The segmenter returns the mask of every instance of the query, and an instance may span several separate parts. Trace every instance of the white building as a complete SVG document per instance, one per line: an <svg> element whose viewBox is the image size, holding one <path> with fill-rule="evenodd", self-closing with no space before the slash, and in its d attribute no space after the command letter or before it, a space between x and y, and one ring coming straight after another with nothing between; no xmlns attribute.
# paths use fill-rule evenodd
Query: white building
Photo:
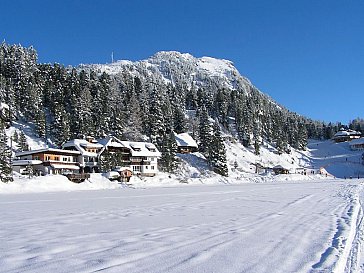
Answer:
<svg viewBox="0 0 364 273"><path fill-rule="evenodd" d="M98 142L103 145L103 149L100 152L100 156L102 156L104 152L117 153L121 154L121 166L114 166L117 167L125 167L130 168L134 175L151 176L155 176L158 172L158 160L161 156L161 154L158 150L154 144L145 142L138 142L122 141L114 137L108 137L103 139L99 139Z"/></svg>
<svg viewBox="0 0 364 273"><path fill-rule="evenodd" d="M95 172L99 172L99 165L98 160L100 152L104 146L96 141L93 137L86 137L86 139L74 139L67 142L61 147L65 150L77 151L81 153L78 157L78 161L80 165L81 171L82 172L90 173Z"/></svg>

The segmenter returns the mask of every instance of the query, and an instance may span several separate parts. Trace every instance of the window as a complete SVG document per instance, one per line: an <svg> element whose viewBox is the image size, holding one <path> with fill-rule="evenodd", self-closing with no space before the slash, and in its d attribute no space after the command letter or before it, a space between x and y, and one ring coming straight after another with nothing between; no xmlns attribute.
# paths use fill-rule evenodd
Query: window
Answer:
<svg viewBox="0 0 364 273"><path fill-rule="evenodd" d="M145 166L145 169L148 169L148 166Z"/></svg>
<svg viewBox="0 0 364 273"><path fill-rule="evenodd" d="M154 166L151 166L151 169L154 170Z"/></svg>
<svg viewBox="0 0 364 273"><path fill-rule="evenodd" d="M45 156L45 160L48 161L50 160L50 156L46 155L48 156Z"/></svg>
<svg viewBox="0 0 364 273"><path fill-rule="evenodd" d="M55 156L54 159L55 161L59 161L60 160L59 156Z"/></svg>
<svg viewBox="0 0 364 273"><path fill-rule="evenodd" d="M34 160L39 160L39 156L34 156Z"/></svg>
<svg viewBox="0 0 364 273"><path fill-rule="evenodd" d="M151 161L154 161L154 158L151 158Z"/></svg>
<svg viewBox="0 0 364 273"><path fill-rule="evenodd" d="M141 166L139 165L137 166L133 166L133 172L141 172Z"/></svg>
<svg viewBox="0 0 364 273"><path fill-rule="evenodd" d="M63 161L65 162L69 161L69 158L67 157L63 157Z"/></svg>

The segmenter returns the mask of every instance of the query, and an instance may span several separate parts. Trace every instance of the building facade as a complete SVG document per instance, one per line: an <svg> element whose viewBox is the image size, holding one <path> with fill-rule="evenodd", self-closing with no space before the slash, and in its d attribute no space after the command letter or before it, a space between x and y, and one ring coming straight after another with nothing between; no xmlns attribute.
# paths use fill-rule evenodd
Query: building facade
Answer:
<svg viewBox="0 0 364 273"><path fill-rule="evenodd" d="M59 149L47 148L42 149L19 152L15 154L16 158L12 163L14 170L20 173L27 174L30 170L36 174L42 175L53 174L79 173L80 168L79 164L78 159L80 152L76 151L70 151Z"/></svg>

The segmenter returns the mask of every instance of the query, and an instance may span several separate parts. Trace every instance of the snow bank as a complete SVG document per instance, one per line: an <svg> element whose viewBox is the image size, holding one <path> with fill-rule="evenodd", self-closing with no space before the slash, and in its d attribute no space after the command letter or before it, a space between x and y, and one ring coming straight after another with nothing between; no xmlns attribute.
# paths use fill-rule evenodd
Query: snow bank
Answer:
<svg viewBox="0 0 364 273"><path fill-rule="evenodd" d="M116 182L112 182L100 174L91 174L90 179L78 184L70 181L64 176L60 175L51 175L38 177L28 178L27 176L15 175L14 182L8 183L0 183L0 194L14 194L21 193L44 192L71 191L88 190L113 189L120 188L124 186Z"/></svg>

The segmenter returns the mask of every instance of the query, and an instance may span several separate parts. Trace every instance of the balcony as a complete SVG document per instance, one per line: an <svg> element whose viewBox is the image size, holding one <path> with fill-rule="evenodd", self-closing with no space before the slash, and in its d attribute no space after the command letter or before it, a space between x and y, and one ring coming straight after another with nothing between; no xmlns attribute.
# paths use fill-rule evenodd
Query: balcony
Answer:
<svg viewBox="0 0 364 273"><path fill-rule="evenodd" d="M141 160L137 161L131 161L131 165L151 165L151 162L146 160Z"/></svg>

